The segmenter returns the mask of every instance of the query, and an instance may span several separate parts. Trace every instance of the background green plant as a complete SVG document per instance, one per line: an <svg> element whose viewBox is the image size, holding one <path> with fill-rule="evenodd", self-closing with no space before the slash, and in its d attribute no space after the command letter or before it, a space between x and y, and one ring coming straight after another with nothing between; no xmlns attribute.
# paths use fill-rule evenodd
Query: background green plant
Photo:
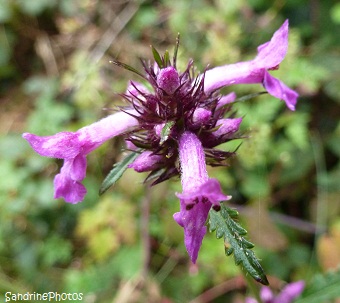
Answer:
<svg viewBox="0 0 340 303"><path fill-rule="evenodd" d="M128 170L112 190L99 198L100 184L115 162L119 161L123 142L119 139L109 142L88 157L89 167L85 183L89 192L84 202L73 206L53 198L52 180L61 163L35 154L21 137L21 133L27 131L46 136L64 130L73 131L108 114L113 106L122 102L117 93L124 91L128 81L133 75L107 63L113 58L140 68L138 57L152 58L150 44L160 51L172 51L178 31L181 35L179 66L184 67L190 58L194 59L198 69L250 59L256 54L256 46L268 40L287 17L290 21L289 53L274 75L301 93L296 112L289 112L283 104L266 95L235 105L239 115L245 117L241 128L249 134L228 168L210 169L209 174L220 179L225 192L232 195L231 206L239 210L242 223L247 226L251 240L274 289L278 290L286 282L304 279L307 283L306 291L300 300L307 303L309 297L320 302L333 302L340 279L336 271L340 263L340 89L340 48L338 36L340 23L340 5L332 0L269 1L265 0L233 1L214 0L180 1L114 1L0 0L0 7L0 172L0 292L84 292L86 302L124 302L124 294L131 293L127 302L189 302L236 302L248 294L248 289L232 258L226 258L221 243L212 232L204 239L197 267L190 266L183 242L183 233L171 217L180 208L174 193L181 190L177 179L148 190L142 183L144 176ZM228 88L225 93L235 90L238 96L262 91L259 85ZM143 229L147 218L150 232L150 247L146 247ZM330 285L326 293L319 285ZM144 209L150 205L150 217Z"/></svg>

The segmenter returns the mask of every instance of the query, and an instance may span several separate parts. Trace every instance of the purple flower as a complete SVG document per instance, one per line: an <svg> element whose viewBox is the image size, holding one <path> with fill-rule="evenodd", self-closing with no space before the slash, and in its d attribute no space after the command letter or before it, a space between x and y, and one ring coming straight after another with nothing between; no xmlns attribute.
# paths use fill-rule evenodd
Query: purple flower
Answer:
<svg viewBox="0 0 340 303"><path fill-rule="evenodd" d="M236 153L216 148L223 143L240 138L238 131L243 118L237 118L231 107L237 96L232 92L225 96L221 95L219 89L233 84L250 83L261 83L271 95L283 100L292 111L295 107L297 94L279 80L271 76L268 71L276 69L286 54L288 43L288 21L274 34L271 40L258 48L258 55L254 60L213 68L200 75L195 74L193 61L189 61L187 68L182 72L176 68L177 43L172 62L168 54L161 56L153 49L156 63L143 60L144 74L133 68L118 62L112 62L119 66L124 67L142 77L149 85L130 80L126 93L122 95L128 104L119 112L74 132L62 132L53 136L41 137L27 133L22 135L37 153L43 156L64 159L64 164L54 181L55 198L63 197L67 202L76 203L84 198L86 190L82 182L86 174L86 155L114 136L123 135L129 149L140 154L129 166L138 172L149 172L147 179L153 186L180 174L183 191L177 195L180 200L180 211L174 215L174 219L184 230L185 246L193 263L197 261L198 252L207 229L205 225L210 208L219 209L221 201L229 200L230 196L224 195L217 180L208 177L206 165L217 166L227 165L227 159Z"/></svg>
<svg viewBox="0 0 340 303"><path fill-rule="evenodd" d="M172 95L180 85L180 81L178 73L176 69L170 66L171 67L164 68L159 71L157 75L157 83L158 87L164 91L169 95Z"/></svg>
<svg viewBox="0 0 340 303"><path fill-rule="evenodd" d="M82 201L87 191L82 182L86 175L86 155L98 147L107 140L115 136L122 134L138 124L137 120L130 115L123 112L120 112L109 116L91 125L84 127L75 132L61 132L52 136L42 137L28 133L24 133L23 136L37 153L43 156L55 158L64 159L64 164L59 174L55 176L54 183L54 190L55 188L54 198L64 198L66 202L75 203Z"/></svg>
<svg viewBox="0 0 340 303"><path fill-rule="evenodd" d="M223 142L227 141L228 139L232 139L234 135L239 129L240 125L242 121L242 118L228 118L224 119L218 119L216 125L217 125L217 129L213 132L211 134L207 134L204 139L204 142L205 146L210 147L214 147Z"/></svg>
<svg viewBox="0 0 340 303"><path fill-rule="evenodd" d="M260 297L263 303L290 303L292 302L303 292L305 285L304 281L300 281L294 282L286 285L277 296L274 296L274 295L270 288L266 286L262 287L260 293ZM253 298L248 297L247 299L246 297L246 303L259 303Z"/></svg>
<svg viewBox="0 0 340 303"><path fill-rule="evenodd" d="M225 196L222 192L219 182L215 179L210 179L207 173L204 152L201 142L196 135L190 132L184 132L179 139L179 155L181 171L181 180L183 192L177 195L180 199L180 212L174 214L174 218L177 223L184 228L184 242L189 255L193 263L195 264L202 241L207 229L205 225L209 211L212 206L219 208L220 201L229 200L232 196Z"/></svg>
<svg viewBox="0 0 340 303"><path fill-rule="evenodd" d="M153 154L151 151L146 151L142 153L134 160L134 162L128 165L129 168L133 168L135 171L140 172L145 172L149 171L162 167L162 162L163 158L162 156Z"/></svg>
<svg viewBox="0 0 340 303"><path fill-rule="evenodd" d="M204 78L204 87L206 94L227 85L253 83L261 83L268 92L270 94L279 99L284 100L289 109L294 110L297 100L298 94L284 84L284 83L270 75L268 71L277 69L279 65L286 55L288 47L288 19L283 24L274 34L272 38L269 42L265 43L258 47L258 54L255 59L247 62L241 62L214 68L207 71Z"/></svg>

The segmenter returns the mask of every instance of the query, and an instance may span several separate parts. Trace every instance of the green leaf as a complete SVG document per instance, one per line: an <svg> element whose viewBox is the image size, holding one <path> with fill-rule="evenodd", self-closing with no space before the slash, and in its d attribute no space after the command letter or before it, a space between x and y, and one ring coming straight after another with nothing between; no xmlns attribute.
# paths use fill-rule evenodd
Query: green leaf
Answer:
<svg viewBox="0 0 340 303"><path fill-rule="evenodd" d="M158 51L152 46L151 45L153 56L156 62L160 69L164 68L163 67L163 64L162 59Z"/></svg>
<svg viewBox="0 0 340 303"><path fill-rule="evenodd" d="M236 265L242 265L245 270L257 281L265 285L269 284L263 269L260 264L253 251L251 249L255 246L243 237L247 232L242 226L233 219L237 218L238 213L234 210L229 208L222 204L221 203L221 208L219 212L213 209L210 210L209 223L209 232L216 231L216 237L219 238L224 237L225 247L225 252L227 256L234 254L234 258ZM226 243L230 243L230 247L226 247Z"/></svg>
<svg viewBox="0 0 340 303"><path fill-rule="evenodd" d="M167 66L171 65L169 52L166 50L164 54L163 63L164 61L164 67L168 67Z"/></svg>
<svg viewBox="0 0 340 303"><path fill-rule="evenodd" d="M175 121L170 121L166 123L162 129L161 134L160 145L162 145L168 138L175 123Z"/></svg>
<svg viewBox="0 0 340 303"><path fill-rule="evenodd" d="M267 92L265 91L261 91L263 92L254 93L246 95L242 97L236 99L234 102L243 102L250 99L254 98L263 94L267 94Z"/></svg>
<svg viewBox="0 0 340 303"><path fill-rule="evenodd" d="M310 303L329 302L333 302L332 300L340 297L340 289L339 285L340 277L340 269L339 271L326 273L325 275L318 275L314 276L311 282L305 289L300 298L293 302L297 303Z"/></svg>
<svg viewBox="0 0 340 303"><path fill-rule="evenodd" d="M116 163L113 167L113 168L106 177L103 182L99 190L99 195L101 195L104 193L113 185L118 181L128 167L128 165L132 163L137 157L139 154L139 152L132 152L127 156L120 162Z"/></svg>
<svg viewBox="0 0 340 303"><path fill-rule="evenodd" d="M180 34L179 32L176 39L176 43L173 56L173 64L174 68L176 68L177 58L178 51L180 40Z"/></svg>
<svg viewBox="0 0 340 303"><path fill-rule="evenodd" d="M109 61L109 62L118 66L134 73L140 76L145 79L145 76L137 70L136 69L132 67L127 64L114 60L113 60Z"/></svg>

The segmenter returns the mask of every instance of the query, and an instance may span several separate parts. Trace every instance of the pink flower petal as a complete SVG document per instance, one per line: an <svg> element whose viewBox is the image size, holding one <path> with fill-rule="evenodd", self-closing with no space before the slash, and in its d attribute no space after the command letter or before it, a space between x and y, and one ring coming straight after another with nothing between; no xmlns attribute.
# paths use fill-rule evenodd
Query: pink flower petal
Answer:
<svg viewBox="0 0 340 303"><path fill-rule="evenodd" d="M190 132L184 132L179 139L179 154L181 169L181 179L183 192L175 194L180 198L180 212L174 214L174 219L180 226L184 228L184 242L189 255L193 263L196 262L199 250L201 246L203 238L206 232L206 228L205 224L210 209L212 205L219 205L220 201L231 199L230 196L225 196L222 192L219 182L215 179L209 179L206 169L203 146L196 135Z"/></svg>
<svg viewBox="0 0 340 303"><path fill-rule="evenodd" d="M109 116L99 121L88 126L83 127L76 132L61 132L52 136L40 137L33 134L26 133L22 134L36 152L43 156L58 158L64 159L64 164L60 173L56 176L54 181L55 191L55 198L63 197L66 202L75 203L80 202L84 197L86 193L85 187L80 182L86 177L86 155L99 146L107 140L123 133L138 125L138 121L130 115L124 112L120 112Z"/></svg>
<svg viewBox="0 0 340 303"><path fill-rule="evenodd" d="M39 154L43 156L62 159L73 158L80 152L81 144L78 137L78 133L65 132L61 132L55 135L43 137L37 136L33 134L27 133L23 133L23 138L27 140L33 149Z"/></svg>
<svg viewBox="0 0 340 303"><path fill-rule="evenodd" d="M296 282L287 284L282 290L279 295L275 298L274 303L292 303L303 291L305 286L305 282L303 281L298 281Z"/></svg>
<svg viewBox="0 0 340 303"><path fill-rule="evenodd" d="M161 166L163 157L159 155L155 155L150 151L146 151L142 153L134 160L134 162L128 165L129 168L133 168L135 171L139 172L143 172L150 171L157 168L157 167Z"/></svg>
<svg viewBox="0 0 340 303"><path fill-rule="evenodd" d="M70 168L72 165L73 160L65 160L64 165L61 170L59 174L55 176L54 183L54 199L63 198L66 202L75 204L83 200L87 192L85 187L77 180L72 179L70 175Z"/></svg>
<svg viewBox="0 0 340 303"><path fill-rule="evenodd" d="M288 47L288 19L283 24L274 34L272 38L269 42L265 43L258 47L258 54L254 60L217 67L206 71L204 78L204 89L207 94L224 86L236 84L242 84L261 83L267 90L270 94L277 98L284 100L289 109L294 110L298 94L277 79L269 75L267 70L276 69L286 55Z"/></svg>
<svg viewBox="0 0 340 303"><path fill-rule="evenodd" d="M284 58L287 52L288 48L288 36L289 24L287 19L279 29L275 32L270 41L263 44L258 47L258 54L255 60L258 66L262 67L260 68L270 69L280 64Z"/></svg>
<svg viewBox="0 0 340 303"><path fill-rule="evenodd" d="M286 105L289 109L293 111L295 110L295 106L297 102L298 95L295 91L291 89L278 79L272 76L266 71L265 71L263 83L263 85L268 92L268 93L277 98L285 101Z"/></svg>

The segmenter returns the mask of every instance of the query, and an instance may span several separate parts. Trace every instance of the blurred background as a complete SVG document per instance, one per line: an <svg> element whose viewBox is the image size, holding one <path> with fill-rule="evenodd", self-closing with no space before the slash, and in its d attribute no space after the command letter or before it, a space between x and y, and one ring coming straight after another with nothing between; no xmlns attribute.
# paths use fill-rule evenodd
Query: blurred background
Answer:
<svg viewBox="0 0 340 303"><path fill-rule="evenodd" d="M267 95L234 105L239 116L245 116L241 129L249 134L230 163L230 167L209 169L209 175L219 179L225 193L232 195L231 206L239 210L241 223L249 230L249 237L275 291L279 290L285 283L302 279L308 284L300 302L335 302L340 282L339 266L340 262L340 38L340 2L333 0L244 0L234 1L212 0L104 1L86 0L0 0L0 9L0 293L78 292L84 294L83 302L242 302L250 292L233 258L224 256L223 239L217 240L214 233L206 234L196 267L191 266L183 242L183 230L173 221L172 214L180 208L175 193L181 191L179 180L168 181L150 189L142 183L145 175L128 170L112 190L99 197L98 188L114 163L120 160L123 143L121 139L112 140L88 156L89 166L85 184L89 192L84 201L74 206L53 198L53 179L62 162L36 155L20 136L24 131L46 136L61 131L74 131L111 113L110 109L123 101L117 94L125 91L129 79L139 80L131 73L109 64L113 58L141 70L140 58L152 59L151 44L161 52L173 50L177 34L182 34L178 58L179 66L184 68L189 59L194 59L197 69L248 60L254 58L257 46L267 41L288 17L290 22L289 51L279 70L271 73L299 92L300 96L295 113L287 110L284 104ZM260 84L225 88L224 93L235 91L239 96L262 91ZM313 301L309 295L314 292L324 295Z"/></svg>

